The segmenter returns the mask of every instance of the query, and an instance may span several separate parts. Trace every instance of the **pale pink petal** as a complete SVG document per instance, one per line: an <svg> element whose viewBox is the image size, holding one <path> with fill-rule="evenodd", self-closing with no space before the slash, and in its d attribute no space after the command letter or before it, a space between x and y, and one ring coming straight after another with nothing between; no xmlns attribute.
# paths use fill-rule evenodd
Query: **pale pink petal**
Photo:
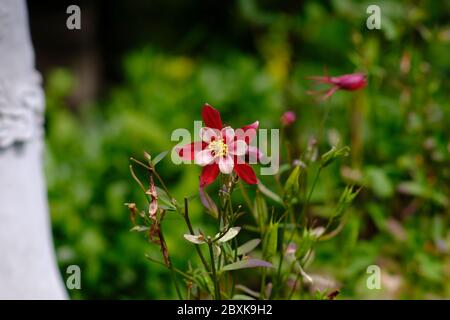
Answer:
<svg viewBox="0 0 450 320"><path fill-rule="evenodd" d="M238 164L244 164L248 162L246 159L246 158L245 154L244 156L233 156L234 158L235 165Z"/></svg>
<svg viewBox="0 0 450 320"><path fill-rule="evenodd" d="M205 166L212 163L214 160L214 158L210 150L206 149L197 153L195 156L195 163L201 166Z"/></svg>
<svg viewBox="0 0 450 320"><path fill-rule="evenodd" d="M229 143L234 140L235 134L234 129L228 126L229 127L226 127L221 130L221 134L222 138L225 142L225 143Z"/></svg>
<svg viewBox="0 0 450 320"><path fill-rule="evenodd" d="M238 140L233 142L228 145L228 151L231 155L242 156L246 154L247 150L247 144L242 140Z"/></svg>
<svg viewBox="0 0 450 320"><path fill-rule="evenodd" d="M219 167L220 171L224 174L230 174L232 171L234 167L233 157L229 156L230 155L224 157L220 157L219 162Z"/></svg>
<svg viewBox="0 0 450 320"><path fill-rule="evenodd" d="M212 141L213 140L218 140L216 139L220 138L220 131L216 129L213 129L208 127L204 127L200 129L200 137L202 140L203 141L208 143Z"/></svg>

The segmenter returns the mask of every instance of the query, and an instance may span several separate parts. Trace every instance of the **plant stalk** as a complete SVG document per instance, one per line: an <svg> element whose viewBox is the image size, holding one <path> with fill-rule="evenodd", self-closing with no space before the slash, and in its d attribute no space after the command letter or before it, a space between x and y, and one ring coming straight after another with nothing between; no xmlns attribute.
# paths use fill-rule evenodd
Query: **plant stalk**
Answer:
<svg viewBox="0 0 450 320"><path fill-rule="evenodd" d="M208 239L208 244L211 261L211 266L213 279L215 294L215 299L217 300L221 300L220 290L216 272L215 262L214 259L214 254L211 239Z"/></svg>

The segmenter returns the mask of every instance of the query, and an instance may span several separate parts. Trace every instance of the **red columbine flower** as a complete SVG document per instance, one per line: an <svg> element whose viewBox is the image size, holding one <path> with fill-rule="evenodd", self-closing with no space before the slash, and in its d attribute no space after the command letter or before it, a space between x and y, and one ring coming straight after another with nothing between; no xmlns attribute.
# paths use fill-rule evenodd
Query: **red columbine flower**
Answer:
<svg viewBox="0 0 450 320"><path fill-rule="evenodd" d="M313 76L308 79L314 80L318 83L323 83L332 85L330 89L326 90L324 96L321 98L324 100L330 97L338 90L343 89L341 90L353 91L358 90L364 88L367 84L367 80L365 75L361 73L355 73L351 74L347 74L339 76L332 77L328 76ZM313 94L324 93L319 91L310 91L309 93Z"/></svg>
<svg viewBox="0 0 450 320"><path fill-rule="evenodd" d="M258 121L244 127L235 131L234 129L228 126L223 127L219 111L218 111L208 104L204 104L202 112L202 117L206 127L201 128L200 133L201 141L193 142L182 147L177 150L180 157L185 160L190 160L203 167L200 179L200 187L204 187L212 183L216 178L220 172L224 174L231 174L234 170L241 179L250 184L257 184L257 179L253 170L245 161L246 157L258 160L261 156L261 152L255 147L249 146L250 142L256 135L256 131L259 125Z"/></svg>

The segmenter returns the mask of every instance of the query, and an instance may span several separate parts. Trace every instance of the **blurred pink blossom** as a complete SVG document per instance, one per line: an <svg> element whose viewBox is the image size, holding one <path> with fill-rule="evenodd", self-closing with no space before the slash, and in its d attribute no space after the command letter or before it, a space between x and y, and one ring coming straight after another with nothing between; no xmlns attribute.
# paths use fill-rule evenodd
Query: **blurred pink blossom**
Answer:
<svg viewBox="0 0 450 320"><path fill-rule="evenodd" d="M296 116L295 112L291 111L284 112L281 118L281 122L284 126L288 126L295 122L296 118Z"/></svg>

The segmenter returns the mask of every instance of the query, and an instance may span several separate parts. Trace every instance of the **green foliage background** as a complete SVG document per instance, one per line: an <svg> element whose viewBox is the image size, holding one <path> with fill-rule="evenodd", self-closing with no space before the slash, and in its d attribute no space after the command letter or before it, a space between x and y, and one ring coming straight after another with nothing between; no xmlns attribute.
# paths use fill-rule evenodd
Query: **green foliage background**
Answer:
<svg viewBox="0 0 450 320"><path fill-rule="evenodd" d="M365 186L352 207L349 221L342 233L331 241L321 244L308 271L339 282L343 298L450 298L450 128L449 80L450 70L450 3L445 1L377 1L382 13L382 30L368 30L365 25L368 2L347 0L286 2L242 0L232 2L230 18L222 29L244 30L249 36L241 47L215 39L206 39L208 24L198 26L185 35L184 42L169 34L161 46L155 39L123 56L123 83L110 89L106 99L72 112L65 102L77 80L68 72L59 68L47 76L47 140L46 167L51 212L58 259L64 277L67 265L78 264L82 269L82 290L69 292L72 298L175 298L169 275L164 269L147 261L143 254L159 250L139 235L129 232L131 225L124 202L144 198L128 174L129 156L141 157L144 150L154 154L171 149L175 143L169 140L173 129L185 127L193 132L192 120L200 120L201 105L206 101L221 110L223 119L237 127L259 119L262 128L278 128L280 115L287 110L295 110L298 121L287 133L293 143L297 143L296 156L303 153L309 138L318 135L322 119L327 112L326 132L319 142L321 152L325 152L336 137L352 148L351 156L324 175L318 189L313 195L314 215L327 215L342 191L342 180ZM369 86L358 93L338 92L327 103L319 103L305 93L311 85L306 76L323 74L325 65L331 75L362 71L368 74ZM200 169L195 166L176 166L166 158L159 166L175 195L180 198L196 194ZM183 239L184 225L174 214L166 237L175 265L184 266L194 252ZM382 290L368 290L366 268L374 263L383 269ZM191 208L193 222L207 224L208 220L198 201L193 201ZM177 9L176 3L170 2L173 10Z"/></svg>

